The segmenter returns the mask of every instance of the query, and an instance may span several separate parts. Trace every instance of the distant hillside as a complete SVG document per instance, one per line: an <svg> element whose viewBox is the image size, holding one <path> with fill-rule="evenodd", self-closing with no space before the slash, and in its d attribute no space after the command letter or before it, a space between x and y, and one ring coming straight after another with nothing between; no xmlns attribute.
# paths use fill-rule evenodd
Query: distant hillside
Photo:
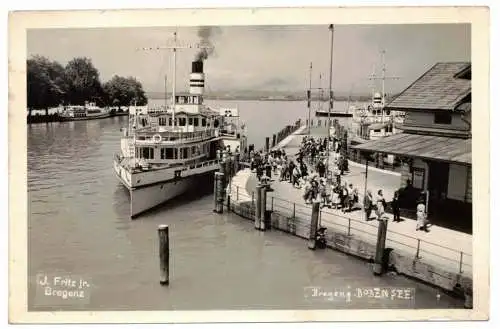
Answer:
<svg viewBox="0 0 500 329"><path fill-rule="evenodd" d="M226 91L208 92L204 95L206 99L236 100L277 100L300 101L306 101L306 92L285 92L241 90L241 91ZM336 93L334 96L335 101L346 101L350 99L353 101L371 101L371 95L367 94L356 94L350 95L347 93ZM165 99L165 92L146 92L146 97L153 99ZM312 96L312 100L317 100L320 98ZM328 98L324 96L323 98L326 102ZM170 92L166 97L171 97Z"/></svg>

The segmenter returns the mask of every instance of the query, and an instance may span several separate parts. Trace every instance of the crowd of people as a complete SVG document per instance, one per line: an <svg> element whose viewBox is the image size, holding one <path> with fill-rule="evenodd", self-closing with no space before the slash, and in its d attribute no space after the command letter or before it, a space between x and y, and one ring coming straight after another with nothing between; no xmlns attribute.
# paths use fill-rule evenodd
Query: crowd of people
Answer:
<svg viewBox="0 0 500 329"><path fill-rule="evenodd" d="M325 138L316 138L308 136L304 136L301 142L298 153L294 155L287 155L284 149L274 149L267 153L261 151L250 151L249 155L251 169L255 171L258 179L270 179L273 175L281 181L289 182L295 188L302 189L304 202L309 205L315 200L320 202L321 206L335 209L339 209L343 212L349 212L359 210L364 210L366 220L380 220L389 218L387 211L390 204L394 223L403 221L400 215L401 203L401 190L396 190L388 203L381 188L374 196L371 190L367 190L362 203L361 202L359 190L346 180L341 178L348 169L347 159L341 155L341 141L333 137L329 140ZM419 196L417 204L417 230L422 230L428 232L425 198ZM331 162L327 163L330 157Z"/></svg>

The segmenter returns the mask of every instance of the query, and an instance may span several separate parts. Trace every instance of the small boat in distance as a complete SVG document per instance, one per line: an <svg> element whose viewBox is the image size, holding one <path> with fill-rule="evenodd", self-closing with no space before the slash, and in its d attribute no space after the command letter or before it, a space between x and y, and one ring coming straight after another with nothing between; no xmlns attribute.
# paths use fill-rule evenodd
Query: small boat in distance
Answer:
<svg viewBox="0 0 500 329"><path fill-rule="evenodd" d="M111 112L109 109L96 106L96 104L92 102L86 102L85 105L70 105L65 107L60 114L61 121L73 121L86 120L106 118L111 116Z"/></svg>

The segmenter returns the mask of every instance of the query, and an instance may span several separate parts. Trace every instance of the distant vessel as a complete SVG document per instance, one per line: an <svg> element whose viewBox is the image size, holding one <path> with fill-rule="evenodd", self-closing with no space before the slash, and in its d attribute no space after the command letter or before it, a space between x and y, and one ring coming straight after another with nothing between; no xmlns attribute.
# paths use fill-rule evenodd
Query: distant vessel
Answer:
<svg viewBox="0 0 500 329"><path fill-rule="evenodd" d="M355 138L367 140L373 140L388 136L400 132L394 127L398 124L403 123L405 116L405 112L393 111L385 109L386 104L385 81L388 79L397 79L397 77L386 77L385 74L386 69L384 60L385 56L385 51L382 51L382 77L380 78L375 77L375 73L373 73L371 80L382 80L382 93L378 92L373 87L372 94L372 98L371 103L361 106L353 107L351 110L353 114L353 118L351 124L351 132Z"/></svg>
<svg viewBox="0 0 500 329"><path fill-rule="evenodd" d="M88 102L83 106L79 106L71 105L64 108L60 114L61 121L71 121L86 120L106 118L111 116L111 113L109 109L98 107L94 102Z"/></svg>
<svg viewBox="0 0 500 329"><path fill-rule="evenodd" d="M218 170L225 150L235 153L242 151L248 146L244 125L240 122L238 109L213 109L203 104L203 99L205 75L203 71L203 61L199 60L192 62L192 72L190 76L190 93L175 95L175 52L174 50L174 87L172 104L155 109L146 107L130 107L129 126L123 130L120 153L114 157L114 170L117 177L130 193L130 216L134 217L192 189L200 188L207 184L213 184L214 171Z"/></svg>

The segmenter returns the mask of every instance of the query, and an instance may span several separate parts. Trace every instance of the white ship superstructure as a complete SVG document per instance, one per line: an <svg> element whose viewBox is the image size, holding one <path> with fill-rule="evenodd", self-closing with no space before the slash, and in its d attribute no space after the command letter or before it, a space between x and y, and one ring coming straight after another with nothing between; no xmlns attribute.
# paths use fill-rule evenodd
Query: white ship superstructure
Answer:
<svg viewBox="0 0 500 329"><path fill-rule="evenodd" d="M131 108L129 115L129 127L123 130L120 154L116 155L114 162L114 169L117 176L130 193L130 215L134 217L185 192L189 189L200 187L204 184L212 184L214 172L219 168L221 150L228 150L232 153L243 151L246 146L246 136L239 120L238 109L213 109L203 104L204 83L203 62L199 60L192 63L192 72L190 76L190 93L173 95L173 104L159 109L140 107Z"/></svg>

